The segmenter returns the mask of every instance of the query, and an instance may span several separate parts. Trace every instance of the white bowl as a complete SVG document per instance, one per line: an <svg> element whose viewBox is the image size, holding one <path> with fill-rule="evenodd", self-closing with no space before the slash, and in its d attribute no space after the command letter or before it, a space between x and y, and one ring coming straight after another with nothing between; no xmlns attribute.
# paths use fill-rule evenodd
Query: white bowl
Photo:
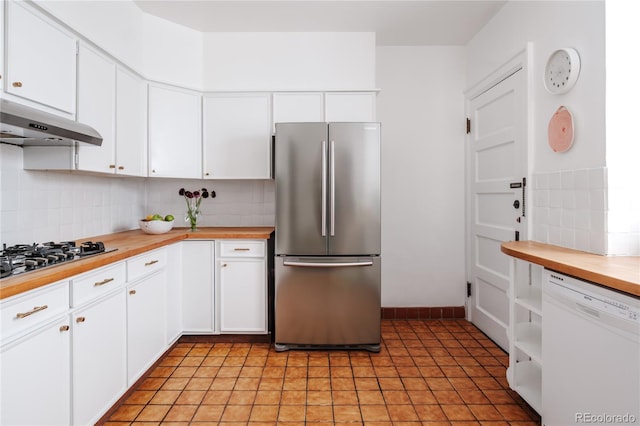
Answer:
<svg viewBox="0 0 640 426"><path fill-rule="evenodd" d="M143 220L139 221L140 228L144 233L149 234L162 234L166 233L172 229L174 221L154 220L149 221Z"/></svg>

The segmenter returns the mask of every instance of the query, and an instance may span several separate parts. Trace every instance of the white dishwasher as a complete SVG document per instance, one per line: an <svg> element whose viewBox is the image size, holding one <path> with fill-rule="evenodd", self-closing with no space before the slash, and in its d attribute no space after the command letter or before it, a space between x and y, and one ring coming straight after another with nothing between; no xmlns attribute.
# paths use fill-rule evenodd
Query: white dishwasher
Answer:
<svg viewBox="0 0 640 426"><path fill-rule="evenodd" d="M543 361L542 388L542 421L547 426L564 426L574 424L640 424L640 298L621 293L578 279L545 269L543 283L542 357Z"/></svg>

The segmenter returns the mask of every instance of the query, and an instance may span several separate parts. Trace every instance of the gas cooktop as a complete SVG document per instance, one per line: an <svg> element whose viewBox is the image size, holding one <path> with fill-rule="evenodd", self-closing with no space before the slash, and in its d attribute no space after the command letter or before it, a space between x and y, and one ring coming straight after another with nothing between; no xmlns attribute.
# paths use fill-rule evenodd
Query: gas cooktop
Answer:
<svg viewBox="0 0 640 426"><path fill-rule="evenodd" d="M89 241L83 242L78 245L72 241L65 241L63 242L53 242L26 244L19 244L8 247L5 244L0 252L0 278L8 277L66 263L87 257L107 253L118 249L106 249L103 242L93 242Z"/></svg>

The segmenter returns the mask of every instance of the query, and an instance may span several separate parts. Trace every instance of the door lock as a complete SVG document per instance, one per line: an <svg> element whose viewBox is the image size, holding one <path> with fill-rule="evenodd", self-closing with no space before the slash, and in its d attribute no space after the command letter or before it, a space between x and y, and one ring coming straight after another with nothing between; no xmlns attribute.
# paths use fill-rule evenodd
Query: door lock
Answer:
<svg viewBox="0 0 640 426"><path fill-rule="evenodd" d="M519 200L515 200L513 203L513 207L516 209L519 209L520 205L520 201Z"/></svg>

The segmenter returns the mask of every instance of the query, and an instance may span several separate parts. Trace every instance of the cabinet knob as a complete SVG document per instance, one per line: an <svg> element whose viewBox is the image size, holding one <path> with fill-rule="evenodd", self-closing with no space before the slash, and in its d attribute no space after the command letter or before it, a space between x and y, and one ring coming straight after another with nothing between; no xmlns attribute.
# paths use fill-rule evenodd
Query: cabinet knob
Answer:
<svg viewBox="0 0 640 426"><path fill-rule="evenodd" d="M109 167L111 169L115 169L116 167L116 165L114 164L110 164Z"/></svg>
<svg viewBox="0 0 640 426"><path fill-rule="evenodd" d="M156 170L154 169L152 169L152 173L156 173Z"/></svg>
<svg viewBox="0 0 640 426"><path fill-rule="evenodd" d="M64 326L60 326L59 331L61 332L68 331L70 329L69 325L62 325Z"/></svg>
<svg viewBox="0 0 640 426"><path fill-rule="evenodd" d="M209 176L211 174L209 172L205 172L205 176Z"/></svg>
<svg viewBox="0 0 640 426"><path fill-rule="evenodd" d="M22 82L16 81L17 82L13 82L12 85L14 87L22 87Z"/></svg>
<svg viewBox="0 0 640 426"><path fill-rule="evenodd" d="M222 266L223 267L227 267L227 264L226 263L222 263L221 267Z"/></svg>
<svg viewBox="0 0 640 426"><path fill-rule="evenodd" d="M124 166L118 166L118 170L124 170Z"/></svg>
<svg viewBox="0 0 640 426"><path fill-rule="evenodd" d="M85 322L86 318L84 317L79 317L77 318L76 319L76 323L81 323Z"/></svg>
<svg viewBox="0 0 640 426"><path fill-rule="evenodd" d="M136 294L136 290L130 290L129 293L130 295L134 295Z"/></svg>

